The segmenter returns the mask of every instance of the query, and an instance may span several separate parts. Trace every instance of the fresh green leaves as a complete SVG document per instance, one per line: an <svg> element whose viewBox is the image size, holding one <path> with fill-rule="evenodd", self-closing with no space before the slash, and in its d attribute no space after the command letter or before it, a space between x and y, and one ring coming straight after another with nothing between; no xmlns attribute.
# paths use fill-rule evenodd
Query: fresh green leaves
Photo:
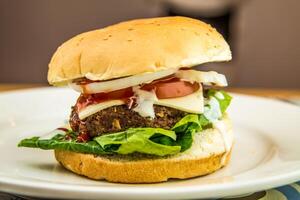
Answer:
<svg viewBox="0 0 300 200"><path fill-rule="evenodd" d="M176 132L177 136L176 144L181 146L181 152L185 151L191 147L193 142L193 136L194 134L207 128L211 128L213 122L219 119L226 110L230 103L232 97L223 91L218 91L211 89L207 93L208 98L208 102L205 108L204 114L197 115L195 114L191 114L187 115L178 122L175 125L172 130Z"/></svg>
<svg viewBox="0 0 300 200"><path fill-rule="evenodd" d="M38 137L34 137L27 139L23 139L18 145L18 147L25 147L38 148L46 150L53 149L57 149L71 151L83 153L100 154L105 154L110 153L103 150L103 149L98 143L94 141L90 141L86 143L82 143L78 142L75 140L66 140L64 136L59 134L50 139L41 139Z"/></svg>
<svg viewBox="0 0 300 200"><path fill-rule="evenodd" d="M20 147L25 147L38 148L46 150L53 149L57 149L77 152L81 153L102 154L107 154L115 152L121 154L127 154L137 152L161 156L173 154L180 152L181 147L175 144L176 138L176 133L173 131L157 128L133 128L122 132L105 135L94 138L94 140L87 142L76 142L76 133L72 132L68 132L68 137L62 134L57 134L49 139L42 139L39 137L33 137L28 139L24 139L17 145Z"/></svg>
<svg viewBox="0 0 300 200"><path fill-rule="evenodd" d="M212 127L212 123L202 114L200 115L199 116L199 122L201 125L201 130L208 129L206 128L211 128Z"/></svg>
<svg viewBox="0 0 300 200"><path fill-rule="evenodd" d="M177 136L176 144L180 146L181 146L181 152L182 152L188 149L192 146L194 134L203 130L207 128L211 127L211 123L206 119L204 115L190 114L189 114L184 117L178 122L175 125L172 129L172 130L176 132Z"/></svg>
<svg viewBox="0 0 300 200"><path fill-rule="evenodd" d="M224 91L220 90L209 89L207 93L207 94L209 98L213 97L216 98L216 99L219 103L220 109L222 114L224 113L230 104L232 99L232 98L229 94Z"/></svg>
<svg viewBox="0 0 300 200"><path fill-rule="evenodd" d="M34 137L22 140L18 145L20 147L27 147L45 149L57 149L77 152L81 153L100 154L108 154L112 153L125 154L136 152L161 156L169 155L184 151L190 148L193 142L193 136L198 132L211 127L213 122L221 118L231 101L232 97L225 92L211 89L205 92L206 100L204 113L199 115L195 114L188 114L175 124L171 130L167 130L158 128L132 128L125 131L96 137L92 141L86 142L77 142L77 133L70 131L66 132L56 130L49 135L55 135L46 139L43 137Z"/></svg>
<svg viewBox="0 0 300 200"><path fill-rule="evenodd" d="M185 132L185 131L193 129L198 130L200 127L201 129L201 124L200 124L198 115L194 114L189 114L184 117L178 122L176 123L172 129L174 131L177 133L180 132Z"/></svg>
<svg viewBox="0 0 300 200"><path fill-rule="evenodd" d="M201 126L198 115L194 114L189 114L184 117L178 122L175 125L175 126L171 129L176 132L177 136L176 144L180 146L181 146L181 152L182 152L188 149L192 146L193 140L193 136L196 131L201 130Z"/></svg>
<svg viewBox="0 0 300 200"><path fill-rule="evenodd" d="M176 132L158 128L131 128L125 131L117 133L105 135L94 138L95 141L101 145L104 149L108 151L112 151L121 154L127 154L137 152L162 156L166 155L175 154L179 152L181 148L180 146L170 146L163 143L168 143L173 144L170 140L176 141ZM151 140L151 137L155 135L157 137L162 136L166 137L160 137L160 140ZM120 147L116 149L111 149L111 146L116 146L117 145ZM161 143L155 143L157 142L163 142Z"/></svg>
<svg viewBox="0 0 300 200"><path fill-rule="evenodd" d="M206 96L207 96L203 114L208 121L213 122L214 122L218 120L222 117L223 113L225 112L231 101L232 97L229 95L224 91L219 91L211 89L206 92Z"/></svg>

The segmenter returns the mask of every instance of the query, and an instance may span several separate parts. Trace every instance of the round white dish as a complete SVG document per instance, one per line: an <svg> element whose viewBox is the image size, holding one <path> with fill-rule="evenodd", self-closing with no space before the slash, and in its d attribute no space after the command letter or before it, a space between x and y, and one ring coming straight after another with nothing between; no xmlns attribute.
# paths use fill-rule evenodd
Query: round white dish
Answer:
<svg viewBox="0 0 300 200"><path fill-rule="evenodd" d="M229 114L234 122L235 143L232 154L232 158L228 166L211 175L185 180L172 180L164 183L154 184L118 184L91 180L74 174L61 167L54 159L52 151L48 151L26 148L17 148L17 143L23 138L38 135L42 135L63 124L69 115L71 105L75 103L78 94L67 88L43 88L2 93L0 93L0 150L1 154L0 175L0 191L32 196L57 198L102 199L174 199L213 198L240 195L267 189L300 180L300 108L289 104L273 100L249 96L233 94L234 99L229 110Z"/></svg>

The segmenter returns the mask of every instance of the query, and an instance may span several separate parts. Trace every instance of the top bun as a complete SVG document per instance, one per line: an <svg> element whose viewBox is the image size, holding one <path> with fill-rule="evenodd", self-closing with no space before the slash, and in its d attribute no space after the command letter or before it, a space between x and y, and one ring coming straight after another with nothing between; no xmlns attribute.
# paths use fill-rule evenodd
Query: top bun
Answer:
<svg viewBox="0 0 300 200"><path fill-rule="evenodd" d="M195 19L184 17L163 17L159 18L140 19L124 22L101 29L83 33L72 38L60 46L54 54L49 64L48 79L49 83L55 85L60 85L65 84L73 79L85 77L92 80L105 80L144 73L155 72L172 68L189 67L208 62L231 60L231 52L228 45L222 36L213 28L210 25Z"/></svg>

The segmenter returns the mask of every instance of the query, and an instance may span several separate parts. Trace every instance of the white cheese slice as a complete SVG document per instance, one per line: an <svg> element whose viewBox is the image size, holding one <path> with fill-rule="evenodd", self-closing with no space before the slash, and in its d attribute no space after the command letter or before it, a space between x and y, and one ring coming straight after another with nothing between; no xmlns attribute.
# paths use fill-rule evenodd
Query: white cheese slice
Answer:
<svg viewBox="0 0 300 200"><path fill-rule="evenodd" d="M124 104L124 101L120 100L109 100L111 101L106 101L101 103L90 105L86 107L79 111L78 115L79 117L79 119L83 119L102 110L108 108L112 106L120 105Z"/></svg>
<svg viewBox="0 0 300 200"><path fill-rule="evenodd" d="M173 108L190 113L195 113L199 114L203 113L204 109L204 103L202 90L201 88L197 91L189 95L182 97L166 99L157 99L153 98L153 104L160 105ZM79 117L81 120L89 116L109 107L124 104L124 101L118 100L112 100L92 105L90 105L80 111L79 112ZM152 105L152 104L148 102L147 105L148 105L147 109L154 109L148 107ZM142 116L146 114L144 111ZM148 113L152 113L148 110L147 114Z"/></svg>
<svg viewBox="0 0 300 200"><path fill-rule="evenodd" d="M189 95L182 97L166 99L158 99L158 101L154 102L154 104L163 106L170 107L180 110L190 113L195 113L199 114L203 113L204 109L204 103L202 89L199 89L199 90Z"/></svg>

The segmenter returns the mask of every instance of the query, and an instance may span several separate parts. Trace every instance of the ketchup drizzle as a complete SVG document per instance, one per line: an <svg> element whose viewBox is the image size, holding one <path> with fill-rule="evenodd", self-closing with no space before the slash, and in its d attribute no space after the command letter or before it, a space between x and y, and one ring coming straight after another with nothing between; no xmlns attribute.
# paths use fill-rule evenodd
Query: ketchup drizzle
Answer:
<svg viewBox="0 0 300 200"><path fill-rule="evenodd" d="M132 88L125 88L127 89L123 89L110 92L106 93L87 94L81 94L77 101L76 105L77 111L79 111L89 105L100 103L109 100L124 100L122 101L126 102L126 100L134 95Z"/></svg>
<svg viewBox="0 0 300 200"><path fill-rule="evenodd" d="M88 106L91 105L103 102L110 100L122 100L126 104L129 109L131 109L137 106L137 101L131 86L128 88L122 89L109 92L106 93L102 92L103 93L90 94L82 93L78 99L76 105L77 112ZM159 99L169 98L173 98L176 93L176 90L173 90L175 93L167 95L161 95L158 90L157 92L156 90L157 88L156 84L165 85L170 84L171 88L173 84L173 83L180 82L181 80L173 75L171 75L166 77L152 81L151 83L143 84L141 85L140 89L148 91L154 91ZM86 79L82 79L84 80L79 80L75 83L82 85L81 86L85 92L86 90L86 84L93 82L102 82L100 81L93 81ZM181 84L190 86L190 90L191 90L195 91L199 89L199 84L197 83L192 83L183 81Z"/></svg>
<svg viewBox="0 0 300 200"><path fill-rule="evenodd" d="M90 140L90 136L86 133L82 132L77 136L77 140L76 138L77 142L86 142Z"/></svg>

